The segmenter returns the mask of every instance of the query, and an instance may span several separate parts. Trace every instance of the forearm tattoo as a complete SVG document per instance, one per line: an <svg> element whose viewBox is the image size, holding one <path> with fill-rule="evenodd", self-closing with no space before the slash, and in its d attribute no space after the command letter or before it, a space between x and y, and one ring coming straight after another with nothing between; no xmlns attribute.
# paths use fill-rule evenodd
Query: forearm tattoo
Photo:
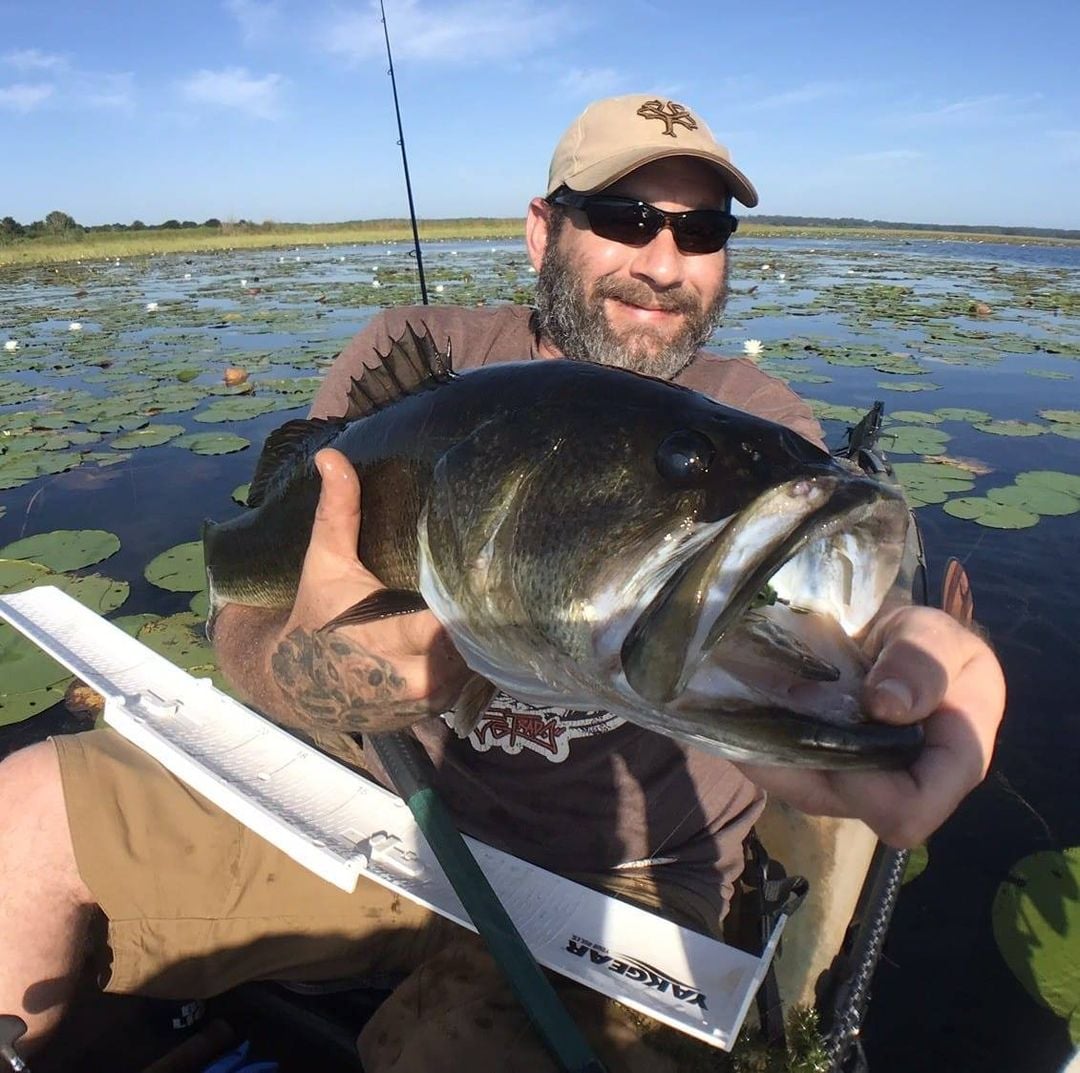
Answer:
<svg viewBox="0 0 1080 1073"><path fill-rule="evenodd" d="M297 627L281 641L271 658L273 674L281 690L292 703L292 713L304 727L340 730L344 732L370 732L400 727L410 718L425 714L424 705L406 698L406 683L390 662L369 652L340 632L311 632Z"/></svg>

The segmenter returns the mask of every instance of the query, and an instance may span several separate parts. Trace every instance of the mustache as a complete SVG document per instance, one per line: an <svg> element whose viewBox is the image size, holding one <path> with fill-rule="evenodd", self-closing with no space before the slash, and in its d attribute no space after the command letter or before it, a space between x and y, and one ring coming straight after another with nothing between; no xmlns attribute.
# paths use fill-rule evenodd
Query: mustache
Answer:
<svg viewBox="0 0 1080 1073"><path fill-rule="evenodd" d="M678 312L688 316L694 316L700 312L700 304L693 294L681 285L668 291L658 292L643 283L633 280L620 280L610 277L600 277L594 285L593 292L596 299L614 299L645 308L658 309L669 312Z"/></svg>

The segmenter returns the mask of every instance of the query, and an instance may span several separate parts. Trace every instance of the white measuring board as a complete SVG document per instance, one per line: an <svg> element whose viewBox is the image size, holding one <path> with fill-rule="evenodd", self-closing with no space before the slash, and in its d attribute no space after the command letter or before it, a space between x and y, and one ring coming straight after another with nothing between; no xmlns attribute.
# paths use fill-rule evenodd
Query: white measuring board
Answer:
<svg viewBox="0 0 1080 1073"><path fill-rule="evenodd" d="M475 930L406 805L398 797L303 742L215 688L207 679L196 679L58 589L45 586L0 598L0 615L106 698L105 721L200 793L322 878L350 892L364 879L376 881L458 923ZM652 913L597 892L467 837L467 844L539 963L713 1046L730 1049L774 953L786 918L782 917L760 959L672 923Z"/></svg>

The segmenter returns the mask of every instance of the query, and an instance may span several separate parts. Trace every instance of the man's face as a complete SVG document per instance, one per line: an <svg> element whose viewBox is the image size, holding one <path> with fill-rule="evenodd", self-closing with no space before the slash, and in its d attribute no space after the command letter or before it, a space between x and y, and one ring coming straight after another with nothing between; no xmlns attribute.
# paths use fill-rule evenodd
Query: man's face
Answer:
<svg viewBox="0 0 1080 1073"><path fill-rule="evenodd" d="M727 292L727 253L685 254L679 251L670 228L663 228L646 246L634 247L593 235L582 211L568 210L562 225L547 229L538 275L537 302L540 329L566 357L614 365L664 378L676 376L718 324ZM636 198L671 212L724 206L727 194L717 174L694 158L676 157L645 165L606 189L604 193Z"/></svg>

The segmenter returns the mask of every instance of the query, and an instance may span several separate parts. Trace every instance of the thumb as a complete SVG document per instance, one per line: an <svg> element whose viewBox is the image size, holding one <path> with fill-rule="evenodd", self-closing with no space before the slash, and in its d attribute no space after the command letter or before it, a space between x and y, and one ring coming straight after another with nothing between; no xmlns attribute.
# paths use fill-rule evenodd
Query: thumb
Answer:
<svg viewBox="0 0 1080 1073"><path fill-rule="evenodd" d="M321 477L321 491L313 523L309 550L355 560L357 555L361 515L361 494L359 480L353 467L342 453L333 449L323 449L316 454L315 462Z"/></svg>

